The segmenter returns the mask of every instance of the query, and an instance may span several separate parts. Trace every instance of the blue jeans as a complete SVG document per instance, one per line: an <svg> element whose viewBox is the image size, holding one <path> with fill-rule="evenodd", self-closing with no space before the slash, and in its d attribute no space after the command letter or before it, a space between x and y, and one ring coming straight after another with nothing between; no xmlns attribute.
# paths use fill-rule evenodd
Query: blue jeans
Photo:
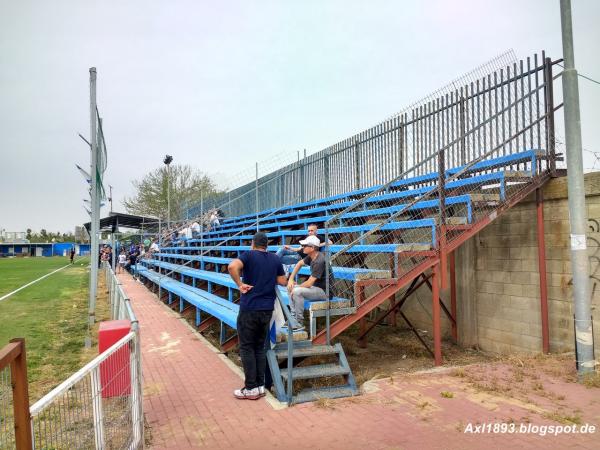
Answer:
<svg viewBox="0 0 600 450"><path fill-rule="evenodd" d="M280 259L282 264L287 265L294 265L300 261L300 255L294 251L281 248L275 253Z"/></svg>

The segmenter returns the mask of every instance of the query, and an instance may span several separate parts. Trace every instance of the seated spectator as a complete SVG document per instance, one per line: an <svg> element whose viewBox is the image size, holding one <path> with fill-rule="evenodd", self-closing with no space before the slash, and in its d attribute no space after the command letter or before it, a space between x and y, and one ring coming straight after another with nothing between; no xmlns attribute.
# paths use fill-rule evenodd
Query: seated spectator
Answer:
<svg viewBox="0 0 600 450"><path fill-rule="evenodd" d="M218 227L220 226L218 211L216 210L211 213L209 221L210 221L210 229L213 230Z"/></svg>
<svg viewBox="0 0 600 450"><path fill-rule="evenodd" d="M192 236L194 239L198 237L200 234L201 229L200 228L200 224L196 221L194 221L191 226Z"/></svg>
<svg viewBox="0 0 600 450"><path fill-rule="evenodd" d="M301 246L295 248L289 245L285 245L276 252L277 256L279 256L281 261L283 265L295 265L299 261L303 259L307 256L303 251ZM316 224L310 224L307 230L308 234L307 238L311 236L316 236L319 240L320 246L324 246L324 238L318 236L318 228ZM329 245L331 245L333 241L329 240Z"/></svg>
<svg viewBox="0 0 600 450"><path fill-rule="evenodd" d="M151 244L149 248L149 255L151 258L154 254L159 252L160 250L155 238L153 238Z"/></svg>
<svg viewBox="0 0 600 450"><path fill-rule="evenodd" d="M326 300L326 263L325 258L319 250L321 242L317 236L311 235L304 240L300 241L303 251L307 256L296 264L290 277L287 286L288 291L290 295L290 308L292 315L298 323L294 330L304 329L304 300ZM296 285L295 278L301 268L306 265L310 266L310 275L308 279L299 285Z"/></svg>

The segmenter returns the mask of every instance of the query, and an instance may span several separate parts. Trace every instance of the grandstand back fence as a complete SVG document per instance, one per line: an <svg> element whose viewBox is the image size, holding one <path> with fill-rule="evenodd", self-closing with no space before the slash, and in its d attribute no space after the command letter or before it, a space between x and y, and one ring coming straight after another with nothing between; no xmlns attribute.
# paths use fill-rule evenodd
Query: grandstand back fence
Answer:
<svg viewBox="0 0 600 450"><path fill-rule="evenodd" d="M127 319L131 322L130 332L30 407L32 434L35 448L91 448L134 449L143 447L144 437L142 395L141 355L138 323L129 301L109 264L104 263L106 283L110 297L111 316L112 320Z"/></svg>
<svg viewBox="0 0 600 450"><path fill-rule="evenodd" d="M278 207L295 202L305 202L383 184L405 174L414 167L413 175L425 174L437 170L438 162L432 157L444 146L444 165L449 168L464 165L503 143L499 154L508 155L526 148L544 149L554 152L553 120L551 116L541 121L553 107L552 78L552 62L542 53L502 67L484 76L452 89L446 89L436 98L432 97L375 126L306 157L225 194L205 202L202 209L220 208L226 216L237 216ZM190 216L199 216L201 211L199 205L190 210ZM527 133L520 133L518 139L510 139L532 123Z"/></svg>

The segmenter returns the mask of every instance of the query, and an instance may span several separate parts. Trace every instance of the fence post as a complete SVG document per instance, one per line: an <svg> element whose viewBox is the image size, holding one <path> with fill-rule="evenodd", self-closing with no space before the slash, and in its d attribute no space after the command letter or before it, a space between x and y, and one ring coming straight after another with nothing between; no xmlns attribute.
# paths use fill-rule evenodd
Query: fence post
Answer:
<svg viewBox="0 0 600 450"><path fill-rule="evenodd" d="M460 95L459 122L461 139L460 142L460 164L465 166L466 162L466 144L465 139L466 135L465 108L465 99L463 93L463 88L461 87L460 91Z"/></svg>
<svg viewBox="0 0 600 450"><path fill-rule="evenodd" d="M305 201L305 189L304 168L304 162L300 157L300 153L298 150L298 163L299 183L300 197L300 201L303 202Z"/></svg>
<svg viewBox="0 0 600 450"><path fill-rule="evenodd" d="M355 172L354 176L355 180L355 189L359 190L360 186L360 162L359 143L357 137L355 137L354 140L354 146L355 168Z"/></svg>
<svg viewBox="0 0 600 450"><path fill-rule="evenodd" d="M90 374L92 393L92 406L93 412L94 432L96 449L104 449L104 432L103 423L102 400L101 388L99 370L100 365L91 371Z"/></svg>
<svg viewBox="0 0 600 450"><path fill-rule="evenodd" d="M11 372L14 414L14 418L15 438L16 446L19 450L23 449L28 450L32 449L32 440L31 425L29 409L29 402L27 372L27 368L24 338L17 338L9 340L12 343L19 343L20 347L20 352L11 365Z"/></svg>
<svg viewBox="0 0 600 450"><path fill-rule="evenodd" d="M139 335L137 329L132 344L130 356L131 390L131 399L133 435L134 448L139 448L139 444L142 436L143 428L143 421L141 421L141 405L139 387L141 384L139 379L140 375L137 359L139 348ZM140 421L142 423L142 427L140 430Z"/></svg>
<svg viewBox="0 0 600 450"><path fill-rule="evenodd" d="M329 156L329 149L328 147L325 151L324 162L324 170L325 192L325 198L330 197L330 177Z"/></svg>
<svg viewBox="0 0 600 450"><path fill-rule="evenodd" d="M546 135L547 143L546 149L550 168L551 176L556 177L555 149L554 120L553 82L552 67L551 58L547 57L544 62L544 78L546 93L546 97L547 131Z"/></svg>

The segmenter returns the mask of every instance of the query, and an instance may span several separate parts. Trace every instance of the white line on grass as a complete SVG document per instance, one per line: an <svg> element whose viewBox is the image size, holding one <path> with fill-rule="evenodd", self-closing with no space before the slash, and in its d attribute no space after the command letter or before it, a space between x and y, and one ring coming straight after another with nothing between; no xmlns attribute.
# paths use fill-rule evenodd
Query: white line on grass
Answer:
<svg viewBox="0 0 600 450"><path fill-rule="evenodd" d="M7 294L2 297L0 297L0 301L2 301L7 298L22 290L35 283L53 274L66 268L67 267L74 265L70 263L66 265L47 274L33 281L28 283L13 291Z"/></svg>

